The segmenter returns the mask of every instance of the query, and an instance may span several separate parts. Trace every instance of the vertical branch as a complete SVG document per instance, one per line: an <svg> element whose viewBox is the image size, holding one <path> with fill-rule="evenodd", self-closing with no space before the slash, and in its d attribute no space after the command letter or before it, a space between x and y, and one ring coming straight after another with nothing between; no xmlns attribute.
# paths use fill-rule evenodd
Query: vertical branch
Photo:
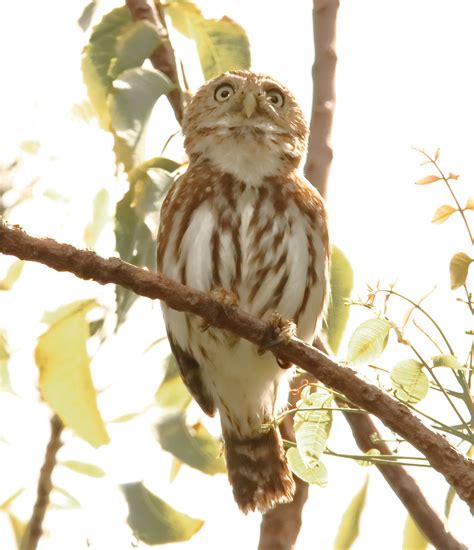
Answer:
<svg viewBox="0 0 474 550"><path fill-rule="evenodd" d="M47 447L43 464L40 473L37 490L37 496L32 515L24 536L20 550L36 550L40 538L43 532L42 526L46 511L49 503L49 499L52 488L52 475L56 462L56 455L61 446L61 435L64 425L58 416L54 415L51 419L51 434Z"/></svg>
<svg viewBox="0 0 474 550"><path fill-rule="evenodd" d="M330 140L335 102L335 73L337 58L335 48L336 20L339 4L339 0L313 0L313 20L315 55L315 59L312 71L313 85L313 98L307 159L305 167L305 174L308 179L319 191L324 198L327 194L327 184L329 172L333 156Z"/></svg>
<svg viewBox="0 0 474 550"><path fill-rule="evenodd" d="M175 87L167 96L175 114L178 123L181 124L183 115L184 105L184 97L179 82L174 51L170 42L165 22L163 9L160 0L155 0L156 12L153 8L146 0L126 0L126 4L134 20L146 20L151 22L157 28L161 41L161 45L150 55L150 60L155 68L159 70L167 76L175 86Z"/></svg>

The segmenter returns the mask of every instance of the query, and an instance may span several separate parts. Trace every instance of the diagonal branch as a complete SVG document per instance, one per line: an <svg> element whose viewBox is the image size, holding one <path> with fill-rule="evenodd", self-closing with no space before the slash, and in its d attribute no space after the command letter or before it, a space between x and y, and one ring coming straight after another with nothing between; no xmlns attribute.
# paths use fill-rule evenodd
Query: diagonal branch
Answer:
<svg viewBox="0 0 474 550"><path fill-rule="evenodd" d="M19 226L9 226L0 217L0 252L26 260L42 263L58 271L66 271L86 280L93 280L101 284L117 284L148 298L164 300L168 306L179 311L187 311L203 318L212 326L230 331L262 348L278 338L274 325L254 317L236 308L219 303L212 299L209 294L192 289L169 279L160 274L155 274L128 264L117 258L104 259L91 251L81 250L66 244L61 244L51 239L36 238L26 234ZM386 426L408 441L426 457L434 469L441 473L474 513L474 465L472 461L462 456L445 438L426 427L408 408L373 385L361 380L355 371L337 364L319 350L294 338L288 341L278 340L270 350L286 363L294 363L311 373L327 386L342 394L355 405L378 417Z"/></svg>

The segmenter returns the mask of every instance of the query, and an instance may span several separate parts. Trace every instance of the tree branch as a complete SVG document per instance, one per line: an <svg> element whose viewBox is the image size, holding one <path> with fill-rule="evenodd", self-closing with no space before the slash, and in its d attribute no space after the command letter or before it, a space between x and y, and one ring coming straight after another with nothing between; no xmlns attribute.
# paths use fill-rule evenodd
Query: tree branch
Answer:
<svg viewBox="0 0 474 550"><path fill-rule="evenodd" d="M43 532L42 526L46 511L49 503L49 499L52 488L52 475L56 462L56 455L61 446L61 435L64 425L58 416L54 415L51 419L51 434L47 447L43 464L40 473L37 490L37 498L33 509L33 513L25 533L21 546L21 550L36 550L40 538Z"/></svg>
<svg viewBox="0 0 474 550"><path fill-rule="evenodd" d="M175 114L177 120L181 125L184 108L184 97L179 82L174 51L170 42L162 8L160 1L156 0L155 3L158 13L153 9L152 5L143 0L126 0L126 4L129 9L134 20L146 20L152 23L157 29L161 40L161 45L150 55L150 60L154 67L159 70L167 76L176 87L167 96Z"/></svg>
<svg viewBox="0 0 474 550"><path fill-rule="evenodd" d="M101 284L118 284L140 295L153 299L160 299L173 309L193 313L205 319L209 325L235 333L260 347L265 347L278 336L273 325L265 321L255 318L239 309L216 302L209 294L192 289L165 277L131 265L117 258L104 259L91 251L80 250L70 245L58 243L52 239L35 238L27 234L18 226L10 226L0 217L0 252L26 260L42 263L58 271L66 271L86 280L93 280ZM408 441L428 459L432 467L443 475L454 488L461 499L467 503L474 513L474 465L471 460L462 456L445 438L427 428L408 408L373 385L364 381L351 369L337 364L315 348L293 337L289 342L280 340L271 347L271 351L286 363L294 363L311 373L325 385L344 395L353 404L376 416L389 428Z"/></svg>
<svg viewBox="0 0 474 550"><path fill-rule="evenodd" d="M328 177L333 155L330 140L335 100L335 73L337 58L335 50L335 34L337 13L339 6L339 0L313 0L313 19L315 54L315 59L312 71L313 85L313 98L307 159L305 167L305 174L309 181L318 189L322 196L326 198Z"/></svg>

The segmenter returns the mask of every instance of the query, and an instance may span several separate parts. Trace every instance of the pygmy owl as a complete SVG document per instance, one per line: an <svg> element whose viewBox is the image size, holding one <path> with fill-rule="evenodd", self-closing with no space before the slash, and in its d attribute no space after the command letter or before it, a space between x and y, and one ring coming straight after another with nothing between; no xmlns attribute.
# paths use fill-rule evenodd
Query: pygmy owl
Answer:
<svg viewBox="0 0 474 550"><path fill-rule="evenodd" d="M190 166L171 188L162 206L158 252L158 270L173 279L201 291L220 289L221 293L235 296L241 309L257 317L267 319L276 311L284 318L294 320L298 338L311 343L318 331L327 295L329 245L325 208L320 196L298 171L307 143L308 129L300 108L290 91L270 77L246 71L232 71L213 79L200 88L191 100L184 117L183 132ZM289 377L292 369L281 369L271 351L262 352L254 345L227 332L212 328L203 329L202 320L191 314L172 310L162 303L169 341L185 384L205 413L212 416L219 410L229 478L236 502L242 511L269 509L278 503L292 501L294 482L285 459L280 436L272 421L287 402Z"/></svg>

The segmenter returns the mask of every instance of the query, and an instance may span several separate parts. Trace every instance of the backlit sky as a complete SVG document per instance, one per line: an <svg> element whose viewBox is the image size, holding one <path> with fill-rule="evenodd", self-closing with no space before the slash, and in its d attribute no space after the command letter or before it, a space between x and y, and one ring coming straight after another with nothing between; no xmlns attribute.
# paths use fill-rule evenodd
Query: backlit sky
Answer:
<svg viewBox="0 0 474 550"><path fill-rule="evenodd" d="M333 242L345 251L355 268L355 294L363 295L366 283L399 281L400 288L416 299L436 286L445 296L449 285L448 262L454 252L470 250L459 219L453 218L441 227L429 223L435 209L450 199L442 185L415 186L413 182L429 172L412 146L441 151L441 166L462 176L457 185L460 197L473 196L474 83L472 73L474 4L469 0L341 0L338 24L337 100L332 143L335 155L330 177L328 202ZM111 139L93 124L87 125L71 115L72 106L86 98L80 75L80 52L87 38L75 23L86 1L3 2L1 5L0 36L2 83L0 90L0 165L15 159L22 141L35 139L42 144L38 156L26 156L17 180L23 185L40 175L33 199L18 207L11 219L36 235L48 235L83 247L83 231L91 216L91 202L96 192L105 186L115 201L123 190L115 181ZM84 512L53 512L47 516L48 538L43 540L39 550L84 550L88 536L93 550L129 550L131 537L123 522L127 510L114 484L145 477L150 488L185 513L207 520L203 530L187 544L168 546L175 549L256 548L260 517L238 514L223 476L212 479L184 468L173 485L167 483L169 460L156 449L148 419L110 428L112 444L96 452L69 436L62 458L87 460L101 465L110 475L104 482L79 478L58 469L55 480L82 501ZM0 447L0 502L22 485L33 487L18 504L18 513L27 519L48 433L48 410L36 403L35 370L31 355L42 312L82 297L99 296L103 302L113 304L112 291L29 265L14 292L0 296L0 328L8 328L11 347L18 352L12 362L12 381L22 399L0 393L0 434L12 444ZM294 91L309 118L311 104L313 45L310 0L287 2L267 0L203 0L198 2L207 17L229 15L249 32L254 70L274 75ZM405 512L374 471L340 459L327 459L329 487L312 489L297 550L331 548L343 510L371 471L371 484L356 550L382 547L387 550L400 548ZM97 387L104 389L99 402L106 420L144 407L151 399L162 374L158 364L167 351L166 344L144 355L143 351L163 331L157 308L138 304L132 322L98 352L93 376ZM451 336L470 322L455 302L434 297L431 306ZM147 145L150 155L157 154L173 128L166 105L155 112ZM419 469L414 472L433 505L441 512L447 487L437 474ZM176 35L174 42L193 88L203 82L192 44ZM452 528L466 543L473 525L466 507L455 501ZM331 448L347 452L357 452L341 420L337 418ZM95 248L102 254L111 254L110 226ZM8 528L0 513L1 550L10 550ZM99 10L103 14L118 3L102 0ZM43 194L53 190L63 198L52 200ZM361 312L354 312L351 325L365 318ZM0 258L0 275L10 263Z"/></svg>

